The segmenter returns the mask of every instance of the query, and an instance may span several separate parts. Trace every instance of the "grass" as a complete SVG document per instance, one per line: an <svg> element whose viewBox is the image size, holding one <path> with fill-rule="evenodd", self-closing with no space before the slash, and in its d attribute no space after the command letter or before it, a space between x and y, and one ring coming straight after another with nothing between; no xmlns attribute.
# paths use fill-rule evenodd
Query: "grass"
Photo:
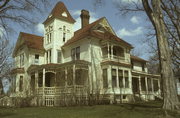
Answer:
<svg viewBox="0 0 180 118"><path fill-rule="evenodd" d="M86 106L66 107L36 107L16 108L5 108L1 107L0 110L0 118L164 118L163 116L164 112L163 111L160 107L162 103L160 102L148 102L146 103L127 104L115 105L106 105ZM169 113L174 116L176 118L180 118L180 114L173 112Z"/></svg>

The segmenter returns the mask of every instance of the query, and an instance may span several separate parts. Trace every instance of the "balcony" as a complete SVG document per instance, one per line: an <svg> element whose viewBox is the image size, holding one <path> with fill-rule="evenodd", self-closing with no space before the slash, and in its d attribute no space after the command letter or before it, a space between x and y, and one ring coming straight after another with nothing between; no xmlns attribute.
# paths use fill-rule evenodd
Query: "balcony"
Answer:
<svg viewBox="0 0 180 118"><path fill-rule="evenodd" d="M121 48L123 47L112 45L113 44L109 45L110 44L107 45L103 47L102 46L103 61L112 61L124 63L130 63L129 59L127 59L125 55L126 55L125 49Z"/></svg>

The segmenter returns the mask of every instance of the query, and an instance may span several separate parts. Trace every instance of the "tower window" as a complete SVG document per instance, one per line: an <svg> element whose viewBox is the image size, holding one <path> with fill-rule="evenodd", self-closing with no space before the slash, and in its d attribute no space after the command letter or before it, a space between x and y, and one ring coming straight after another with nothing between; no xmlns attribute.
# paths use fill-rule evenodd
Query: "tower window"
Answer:
<svg viewBox="0 0 180 118"><path fill-rule="evenodd" d="M66 31L66 26L63 26L63 31Z"/></svg>
<svg viewBox="0 0 180 118"><path fill-rule="evenodd" d="M66 37L66 33L63 33L63 42L65 42Z"/></svg>

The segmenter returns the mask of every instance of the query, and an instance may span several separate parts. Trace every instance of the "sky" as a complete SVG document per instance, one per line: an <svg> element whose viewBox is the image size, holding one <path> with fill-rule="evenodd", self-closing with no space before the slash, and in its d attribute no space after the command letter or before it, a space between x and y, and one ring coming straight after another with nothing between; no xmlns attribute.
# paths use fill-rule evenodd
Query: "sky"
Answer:
<svg viewBox="0 0 180 118"><path fill-rule="evenodd" d="M102 7L95 7L93 3L94 3L94 0L61 0L66 6L72 16L76 21L74 28L76 30L80 28L81 27L81 23L80 14L81 10L84 9L88 10L90 13L90 23L102 17L106 17L112 27L118 36L129 43L133 45L136 53L137 51L140 55L139 56L145 59L148 59L149 55L148 51L149 49L148 44L142 40L146 39L145 35L147 32L147 28L146 28L149 24L145 15L142 15L142 13L136 13L124 16L120 15L118 12L118 10L113 3L120 1L127 4L131 3L133 1L139 1L137 0L106 0L105 4L102 4ZM53 8L58 1L59 0L51 0L51 4L44 13L40 16L39 23L32 28L23 28L19 27L15 29L17 33L13 36L14 45L18 37L18 33L21 31L29 33L31 33L43 36L44 28L44 27L42 23L47 17L50 13ZM34 17L34 14L32 14L32 17Z"/></svg>

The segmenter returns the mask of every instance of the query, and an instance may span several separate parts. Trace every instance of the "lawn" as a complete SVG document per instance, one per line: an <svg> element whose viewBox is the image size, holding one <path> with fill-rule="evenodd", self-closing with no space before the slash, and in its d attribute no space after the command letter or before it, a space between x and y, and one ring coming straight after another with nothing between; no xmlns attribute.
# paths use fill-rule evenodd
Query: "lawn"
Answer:
<svg viewBox="0 0 180 118"><path fill-rule="evenodd" d="M160 109L161 103L159 102L150 102L146 103L127 104L115 105L106 105L86 106L66 107L37 107L17 108L5 108L1 107L0 110L0 118L164 118L164 113L162 109ZM174 112L169 113L176 118L180 118L180 114Z"/></svg>

